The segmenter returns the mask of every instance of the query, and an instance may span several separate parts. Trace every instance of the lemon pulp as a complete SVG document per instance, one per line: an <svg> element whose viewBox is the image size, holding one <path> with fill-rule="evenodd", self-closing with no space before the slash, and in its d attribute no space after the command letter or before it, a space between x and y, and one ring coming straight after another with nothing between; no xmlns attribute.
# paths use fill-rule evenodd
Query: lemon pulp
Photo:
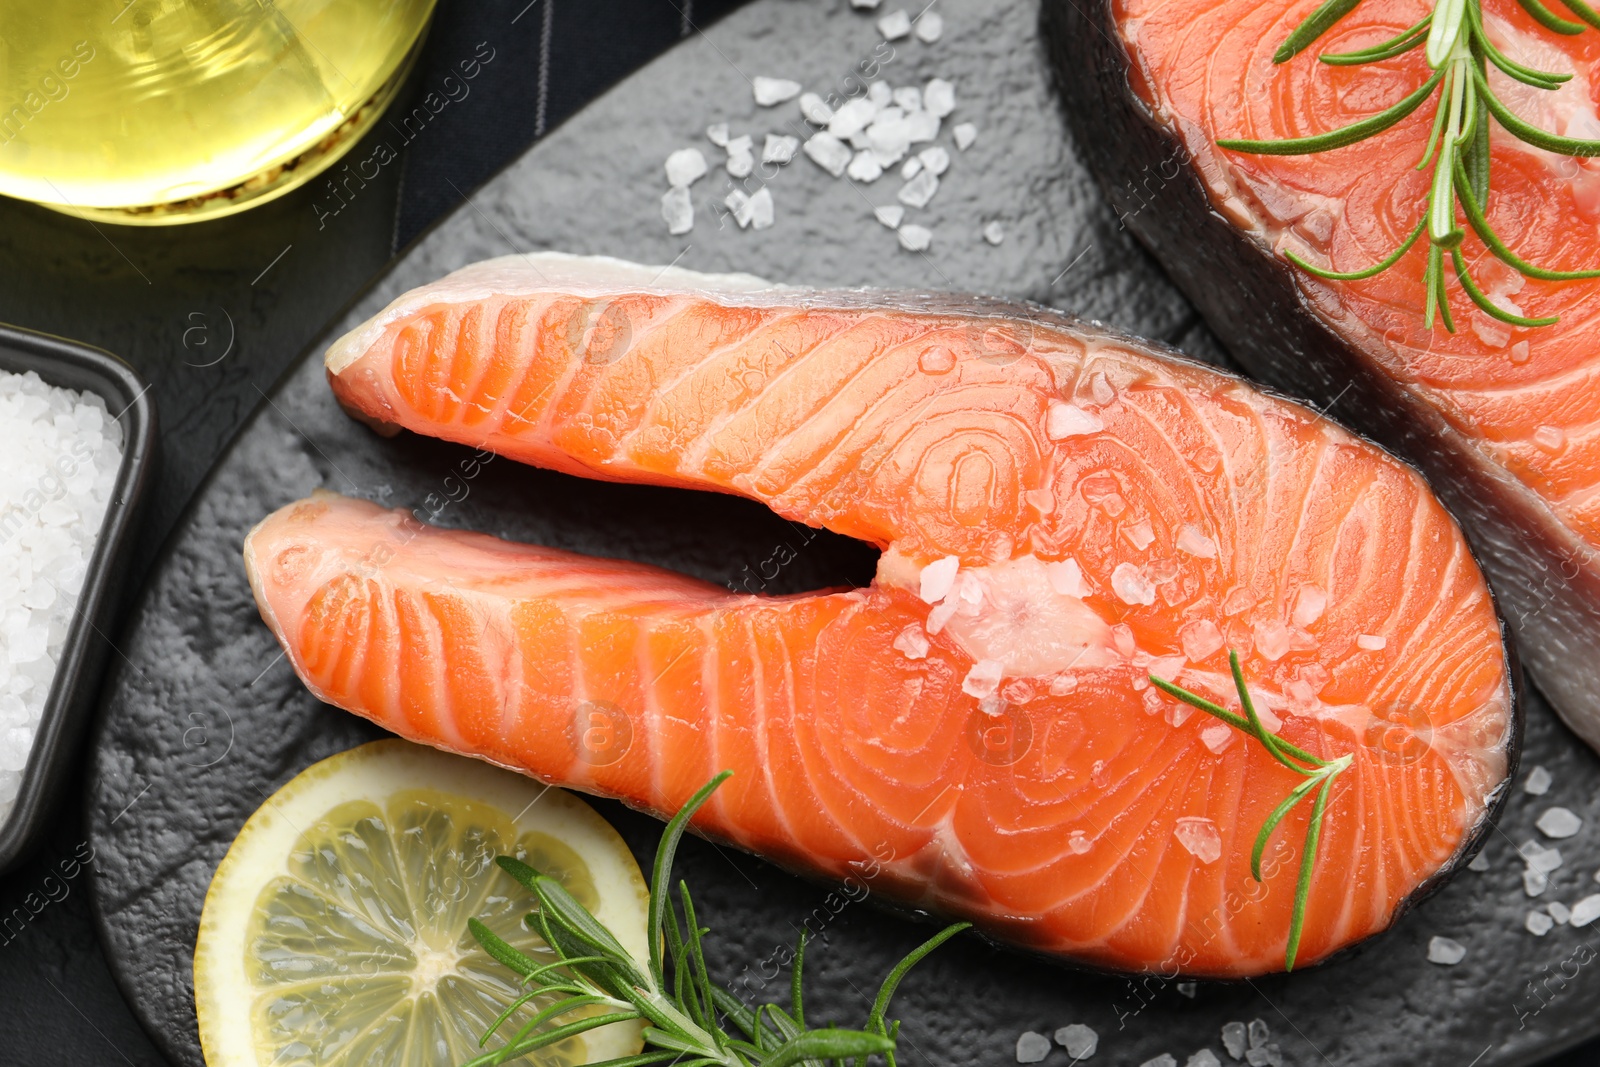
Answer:
<svg viewBox="0 0 1600 1067"><path fill-rule="evenodd" d="M465 929L473 916L537 961L555 957L520 921L532 905L526 893L492 862L497 855L512 855L556 878L637 954L643 951L647 892L637 866L616 833L582 801L493 767L387 740L331 758L291 781L248 822L212 881L196 951L195 985L202 1040L210 1067L311 1065L438 1066L461 1063L479 1053L478 1039L520 991L513 974L485 954ZM632 1054L640 1048L638 1025L620 1024L568 1038L521 1061L555 1067ZM540 1004L536 1002L513 1019L508 1034Z"/></svg>

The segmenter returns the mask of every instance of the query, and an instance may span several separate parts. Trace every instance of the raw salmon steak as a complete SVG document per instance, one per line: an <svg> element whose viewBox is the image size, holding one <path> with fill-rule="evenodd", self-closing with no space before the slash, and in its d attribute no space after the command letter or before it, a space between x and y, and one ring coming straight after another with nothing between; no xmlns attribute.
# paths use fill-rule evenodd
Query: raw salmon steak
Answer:
<svg viewBox="0 0 1600 1067"><path fill-rule="evenodd" d="M1592 745L1600 745L1600 350L1596 342L1600 280L1553 282L1525 278L1491 254L1470 229L1462 249L1478 283L1498 305L1530 317L1559 315L1558 324L1530 329L1507 325L1474 308L1451 273L1448 286L1457 331L1424 326L1426 238L1389 270L1365 281L1324 281L1289 266L1284 251L1332 270L1351 271L1379 262L1405 239L1424 212L1431 172L1417 169L1436 110L1432 101L1370 140L1313 156L1268 156L1221 150L1216 140L1289 138L1325 132L1375 114L1423 83L1430 74L1422 48L1367 67L1319 63L1319 52L1351 52L1390 38L1433 10L1428 0L1364 0L1305 52L1276 65L1273 52L1321 0L1045 0L1044 23L1071 125L1123 223L1146 243L1252 375L1322 405L1421 467L1478 547L1536 679L1568 723ZM1572 270L1600 267L1600 161L1565 158L1531 147L1491 122L1490 225L1520 256L1546 268ZM1530 122L1577 138L1600 138L1600 32L1562 37L1542 27L1514 0L1482 0L1486 32L1513 61L1575 77L1557 92L1532 89L1491 70L1487 79L1508 108Z"/></svg>
<svg viewBox="0 0 1600 1067"><path fill-rule="evenodd" d="M1282 969L1309 804L1283 822L1257 884L1248 857L1259 826L1299 780L1254 739L1150 686L1151 673L1236 708L1226 657L1236 649L1269 728L1315 755L1354 759L1333 791L1298 959L1304 965L1373 934L1474 851L1511 770L1518 731L1511 666L1491 594L1457 527L1414 470L1313 412L1213 370L1040 309L936 298L762 287L755 281L548 255L480 264L406 296L330 349L327 366L337 397L363 420L441 437L580 476L732 492L883 549L871 586L784 597L749 596L659 569L423 526L405 513L326 493L282 508L249 534L244 557L261 612L313 693L404 736L667 815L721 769L733 770L695 827L799 871L838 879L869 869L871 890L889 901L971 919L998 939L1105 967L1224 977Z"/></svg>

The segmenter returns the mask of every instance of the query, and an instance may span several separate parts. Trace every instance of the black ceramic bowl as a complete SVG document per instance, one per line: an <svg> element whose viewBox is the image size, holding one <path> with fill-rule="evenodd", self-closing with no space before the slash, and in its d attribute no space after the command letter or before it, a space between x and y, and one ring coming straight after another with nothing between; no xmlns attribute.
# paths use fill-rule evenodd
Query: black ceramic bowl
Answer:
<svg viewBox="0 0 1600 1067"><path fill-rule="evenodd" d="M37 839L72 768L78 742L94 703L119 604L122 582L135 539L137 506L151 478L155 454L156 413L145 384L130 366L102 350L52 336L0 325L0 370L15 373L34 371L49 385L98 394L123 427L124 442L122 462L84 581L13 809L0 826L0 872L14 865Z"/></svg>

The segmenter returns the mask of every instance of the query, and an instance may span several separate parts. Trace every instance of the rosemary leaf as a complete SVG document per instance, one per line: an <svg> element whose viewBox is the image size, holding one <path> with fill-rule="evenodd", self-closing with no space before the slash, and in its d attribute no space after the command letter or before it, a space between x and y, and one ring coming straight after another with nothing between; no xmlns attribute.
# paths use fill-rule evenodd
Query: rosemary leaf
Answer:
<svg viewBox="0 0 1600 1067"><path fill-rule="evenodd" d="M888 1037L865 1032L829 1028L809 1031L796 1036L774 1051L769 1059L763 1061L762 1067L789 1067L802 1061L840 1059L893 1052L895 1042Z"/></svg>
<svg viewBox="0 0 1600 1067"><path fill-rule="evenodd" d="M1258 882L1263 881L1260 867L1265 848L1273 832L1285 817L1305 796L1321 782L1322 777L1314 773L1294 788L1273 812L1263 824L1254 843L1251 856L1251 869L1254 879Z"/></svg>
<svg viewBox="0 0 1600 1067"><path fill-rule="evenodd" d="M1305 913L1310 887L1320 843L1320 838L1330 790L1339 771L1335 771L1326 777L1315 801L1308 827L1297 886L1285 956L1286 971L1293 971L1303 930ZM1345 766L1349 764L1349 757L1345 756Z"/></svg>
<svg viewBox="0 0 1600 1067"><path fill-rule="evenodd" d="M1475 198L1464 170L1458 170L1456 176L1456 187L1457 195L1470 224L1479 237L1496 256L1525 276L1541 280L1560 281L1593 278L1600 278L1600 269L1569 271L1554 270L1540 267L1523 259L1512 251L1489 225L1479 201Z"/></svg>
<svg viewBox="0 0 1600 1067"><path fill-rule="evenodd" d="M804 954L807 941L806 933L803 928L798 937L796 951L791 974L791 1009L794 1020L802 1028L805 1024L803 1007L802 984Z"/></svg>
<svg viewBox="0 0 1600 1067"><path fill-rule="evenodd" d="M1346 53L1325 53L1318 57L1322 63L1339 66L1362 65L1394 58L1415 48L1426 40L1432 18L1431 13L1402 33L1386 41L1368 48Z"/></svg>
<svg viewBox="0 0 1600 1067"><path fill-rule="evenodd" d="M1483 73L1474 68L1473 73L1481 98L1495 118L1506 130L1525 142L1552 152L1577 157L1588 157L1600 155L1600 141L1590 141L1560 136L1541 129L1526 122L1515 115L1493 94Z"/></svg>
<svg viewBox="0 0 1600 1067"><path fill-rule="evenodd" d="M1410 235L1386 258L1373 266L1349 272L1338 272L1315 266L1297 255L1291 250L1284 250L1284 256L1302 270L1324 279L1342 281L1363 280L1377 275L1389 269L1416 243L1426 225L1426 220L1418 222Z"/></svg>
<svg viewBox="0 0 1600 1067"><path fill-rule="evenodd" d="M1215 142L1221 148L1254 154L1273 155L1301 155L1318 153L1358 142L1390 128L1406 118L1428 98L1444 77L1444 71L1436 71L1422 86L1392 106L1377 114L1331 132L1307 137L1278 140L1257 140L1225 139Z"/></svg>
<svg viewBox="0 0 1600 1067"><path fill-rule="evenodd" d="M664 913L671 907L667 885L677 846L689 821L722 782L732 775L732 770L724 770L694 794L668 823L658 847L653 867L650 897L650 911L647 929L650 957L650 971L658 989L664 982L661 954Z"/></svg>
<svg viewBox="0 0 1600 1067"><path fill-rule="evenodd" d="M1538 0L1518 0L1518 2L1528 14L1546 28L1557 33L1570 36L1582 33L1584 29L1582 24L1563 19L1551 11Z"/></svg>
<svg viewBox="0 0 1600 1067"><path fill-rule="evenodd" d="M1302 51L1358 5L1361 0L1325 0L1325 2L1309 15L1285 40L1274 55L1273 59L1276 64L1284 63Z"/></svg>
<svg viewBox="0 0 1600 1067"><path fill-rule="evenodd" d="M1459 248L1451 249L1452 260L1458 279L1471 300L1482 310L1492 317L1508 324L1526 328L1540 327L1554 324L1560 320L1558 316L1533 318L1516 315L1501 308L1490 301L1471 277Z"/></svg>
<svg viewBox="0 0 1600 1067"><path fill-rule="evenodd" d="M1600 29L1600 14L1592 7L1583 0L1560 0L1563 6L1582 21L1594 28Z"/></svg>

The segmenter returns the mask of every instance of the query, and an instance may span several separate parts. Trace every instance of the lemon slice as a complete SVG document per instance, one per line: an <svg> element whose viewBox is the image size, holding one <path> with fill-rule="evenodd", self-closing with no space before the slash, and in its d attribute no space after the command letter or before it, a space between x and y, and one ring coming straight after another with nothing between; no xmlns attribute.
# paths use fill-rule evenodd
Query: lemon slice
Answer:
<svg viewBox="0 0 1600 1067"><path fill-rule="evenodd" d="M387 739L318 762L285 785L247 821L213 878L204 906L195 956L194 983L200 1037L209 1067L451 1067L479 1054L478 1038L519 992L515 976L484 953L466 930L471 916L536 960L556 957L520 920L534 905L528 894L492 862L497 855L513 855L562 882L639 959L646 958L647 887L636 862L615 830L581 800L487 764ZM620 1023L577 1035L517 1062L572 1066L637 1053L642 1047L638 1023ZM501 1033L509 1037L530 1012L523 1011Z"/></svg>

